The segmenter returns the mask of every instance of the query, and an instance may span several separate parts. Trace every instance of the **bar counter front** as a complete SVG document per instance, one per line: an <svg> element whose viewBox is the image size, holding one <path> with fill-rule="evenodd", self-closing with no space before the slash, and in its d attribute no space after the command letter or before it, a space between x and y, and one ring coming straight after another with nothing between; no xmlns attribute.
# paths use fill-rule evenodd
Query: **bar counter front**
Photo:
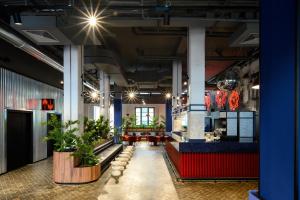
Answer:
<svg viewBox="0 0 300 200"><path fill-rule="evenodd" d="M197 141L198 142L167 142L165 147L168 156L181 179L257 179L259 176L259 161L258 144L256 143L223 142L209 142L209 143Z"/></svg>

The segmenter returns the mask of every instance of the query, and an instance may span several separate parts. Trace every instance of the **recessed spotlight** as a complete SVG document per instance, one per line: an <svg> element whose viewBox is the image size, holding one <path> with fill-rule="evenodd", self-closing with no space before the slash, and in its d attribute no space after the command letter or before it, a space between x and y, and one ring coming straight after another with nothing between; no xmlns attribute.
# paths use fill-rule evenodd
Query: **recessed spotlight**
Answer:
<svg viewBox="0 0 300 200"><path fill-rule="evenodd" d="M184 85L186 86L188 84L187 81L184 81Z"/></svg>
<svg viewBox="0 0 300 200"><path fill-rule="evenodd" d="M62 81L61 79L60 84L63 85L64 83L63 79Z"/></svg>

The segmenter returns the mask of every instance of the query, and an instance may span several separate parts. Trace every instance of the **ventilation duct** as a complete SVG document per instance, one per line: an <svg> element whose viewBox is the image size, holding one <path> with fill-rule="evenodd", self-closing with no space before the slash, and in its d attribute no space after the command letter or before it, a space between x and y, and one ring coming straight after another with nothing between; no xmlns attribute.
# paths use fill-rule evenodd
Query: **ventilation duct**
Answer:
<svg viewBox="0 0 300 200"><path fill-rule="evenodd" d="M63 66L45 54L31 45L27 43L15 35L0 27L0 38L1 38L18 48L29 54L39 60L45 63L59 71L63 72Z"/></svg>
<svg viewBox="0 0 300 200"><path fill-rule="evenodd" d="M116 55L111 51L104 49L102 49L97 46L86 46L85 49L85 57L84 55L85 64L93 64L98 70L102 70L103 71L109 75L112 81L114 81L116 85L126 87L128 84L125 78L124 79L123 71Z"/></svg>
<svg viewBox="0 0 300 200"><path fill-rule="evenodd" d="M71 42L68 38L57 26L59 23L56 16L21 16L22 21L22 25L15 25L11 20L11 26L23 35L38 45L66 45L71 44Z"/></svg>
<svg viewBox="0 0 300 200"><path fill-rule="evenodd" d="M230 46L233 47L237 47L258 46L259 44L259 24L257 23L249 23L242 25L237 31L233 33L230 39Z"/></svg>

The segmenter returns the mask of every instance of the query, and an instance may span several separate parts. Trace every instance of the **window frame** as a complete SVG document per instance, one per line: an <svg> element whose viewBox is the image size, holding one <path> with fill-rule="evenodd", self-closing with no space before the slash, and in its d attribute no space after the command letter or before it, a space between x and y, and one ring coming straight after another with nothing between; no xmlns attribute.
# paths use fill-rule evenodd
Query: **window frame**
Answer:
<svg viewBox="0 0 300 200"><path fill-rule="evenodd" d="M137 126L143 126L141 125L148 126L150 125L150 119L149 110L152 109L153 109L153 112L152 121L155 116L155 107L140 107L135 107L135 118L136 116L135 122ZM146 108L147 110L147 124L143 124L143 117L142 113L143 115L142 109L144 108L144 109ZM137 114L137 109L140 109L139 116L139 120ZM139 123L141 124L137 124L137 121L141 122Z"/></svg>

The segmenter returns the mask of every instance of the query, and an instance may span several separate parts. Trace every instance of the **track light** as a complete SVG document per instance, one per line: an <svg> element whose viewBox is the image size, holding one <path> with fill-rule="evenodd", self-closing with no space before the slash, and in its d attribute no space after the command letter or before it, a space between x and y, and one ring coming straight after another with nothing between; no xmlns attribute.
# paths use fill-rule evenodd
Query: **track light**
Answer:
<svg viewBox="0 0 300 200"><path fill-rule="evenodd" d="M20 13L14 13L13 16L14 24L17 25L22 25L22 23Z"/></svg>

